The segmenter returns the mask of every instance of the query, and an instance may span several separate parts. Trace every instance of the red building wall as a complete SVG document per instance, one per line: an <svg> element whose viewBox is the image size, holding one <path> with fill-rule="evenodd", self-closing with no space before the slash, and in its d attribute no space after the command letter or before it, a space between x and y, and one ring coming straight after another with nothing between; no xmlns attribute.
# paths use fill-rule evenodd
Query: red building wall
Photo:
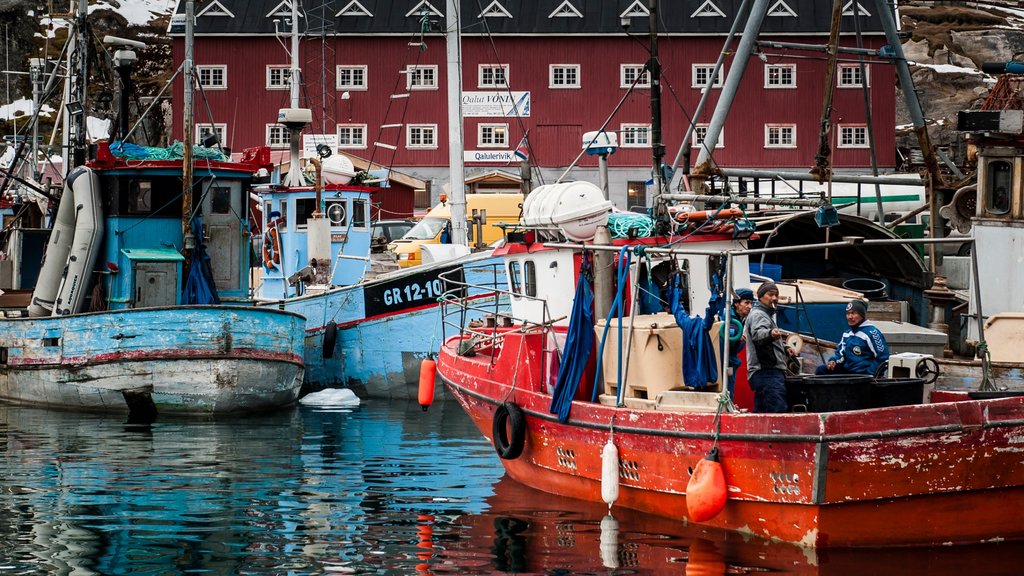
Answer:
<svg viewBox="0 0 1024 576"><path fill-rule="evenodd" d="M427 36L425 52L409 45L410 37L337 37L326 51L318 38L300 43L305 80L301 105L314 111L313 133L321 130L320 53L330 53L328 65L368 65L368 91L351 91L347 102L331 83L326 132L334 133L336 123L366 123L369 148L350 152L386 166L448 166L444 38ZM527 128L535 164L547 167L567 166L579 152L582 132L598 130L626 92L619 81L620 63L642 64L648 56L645 40L620 37L538 37L508 36L491 38L463 37L463 90L486 91L477 86L478 64L508 64L511 89L531 91L531 117L509 120L509 148L514 148ZM752 55L723 133L724 146L713 151L716 164L727 167L782 168L811 167L818 144L818 127L823 98L825 67L822 53L799 52L800 58L783 58L776 50L767 56L770 63L796 63L797 89L764 89L764 62ZM276 122L278 109L289 106L289 91L265 89L266 64L288 65L288 58L282 45L273 37L198 37L195 46L195 64L227 64L227 90L205 90L216 123L227 123L228 144L236 150L264 143L266 124ZM722 47L723 37L661 37L659 48L663 71L663 128L668 162L673 159L701 93L691 86L691 64L713 64ZM895 167L895 77L892 65L878 62L868 66L877 163L883 168ZM397 152L373 147L381 123L437 123L439 144L436 150L405 150L405 130L390 129L379 140L399 146ZM834 124L863 124L866 117L861 89L835 89L833 120ZM389 98L394 92L406 92L402 70L411 65L437 65L439 89L413 92L406 102ZM607 126L617 130L622 123L649 124L649 90L639 89L630 94ZM765 123L791 123L797 125L796 149L765 149L763 132ZM579 64L582 89L548 89L549 64ZM832 163L838 168L865 168L871 166L868 149L833 148ZM610 166L648 166L651 161L650 148L622 148L609 159ZM477 150L477 124L504 121L494 118L465 118L464 148ZM716 88L698 122L707 123L722 90ZM209 122L200 94L196 96L196 122ZM816 37L772 37L778 41L806 42L825 41ZM184 54L181 38L174 38L174 60L179 64ZM885 42L882 37L866 37L866 48L878 48ZM180 116L175 118L174 138L181 138ZM175 83L175 98L180 102L182 82ZM596 165L594 157L583 157L582 166ZM726 73L734 67L733 57L726 59ZM851 37L842 44L854 45Z"/></svg>

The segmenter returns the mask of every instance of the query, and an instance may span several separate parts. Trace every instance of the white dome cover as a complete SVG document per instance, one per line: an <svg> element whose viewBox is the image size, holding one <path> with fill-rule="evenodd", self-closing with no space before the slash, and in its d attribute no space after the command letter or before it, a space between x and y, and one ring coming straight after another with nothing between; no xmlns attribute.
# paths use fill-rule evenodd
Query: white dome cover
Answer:
<svg viewBox="0 0 1024 576"><path fill-rule="evenodd" d="M522 221L524 225L541 226L557 226L568 238L579 241L587 241L593 239L598 226L606 224L608 215L613 210L613 204L604 198L601 189L592 183L583 181L576 181L540 186L529 195L524 203Z"/></svg>
<svg viewBox="0 0 1024 576"><path fill-rule="evenodd" d="M338 154L329 157L321 161L321 172L323 179L326 184L347 185L355 174L354 166L351 160L346 156L342 154Z"/></svg>

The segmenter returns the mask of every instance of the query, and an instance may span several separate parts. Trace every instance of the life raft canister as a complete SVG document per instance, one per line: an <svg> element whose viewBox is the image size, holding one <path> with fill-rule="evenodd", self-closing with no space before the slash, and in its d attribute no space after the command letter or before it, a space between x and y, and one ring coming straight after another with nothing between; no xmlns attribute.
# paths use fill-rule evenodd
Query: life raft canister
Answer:
<svg viewBox="0 0 1024 576"><path fill-rule="evenodd" d="M419 375L418 401L423 411L426 412L432 403L435 389L436 361L431 358L426 358L421 363Z"/></svg>
<svg viewBox="0 0 1024 576"><path fill-rule="evenodd" d="M269 222L264 233L262 248L264 267L269 270L278 269L281 261L280 256L281 250L279 234L277 227L279 221L276 219Z"/></svg>
<svg viewBox="0 0 1024 576"><path fill-rule="evenodd" d="M525 416L521 408L510 402L502 402L495 411L492 429L493 443L497 453L503 459L517 459L521 454L525 445Z"/></svg>
<svg viewBox="0 0 1024 576"><path fill-rule="evenodd" d="M686 500L688 515L691 521L702 522L712 519L720 513L724 507L727 499L727 487L722 466L719 461L718 448L713 448L706 457L700 460L694 469L686 489Z"/></svg>

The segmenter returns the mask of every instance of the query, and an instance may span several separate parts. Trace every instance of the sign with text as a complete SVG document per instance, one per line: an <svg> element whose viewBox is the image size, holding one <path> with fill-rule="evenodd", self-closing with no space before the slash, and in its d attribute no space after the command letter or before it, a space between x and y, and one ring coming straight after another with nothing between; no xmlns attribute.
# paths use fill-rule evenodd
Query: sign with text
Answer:
<svg viewBox="0 0 1024 576"><path fill-rule="evenodd" d="M464 117L530 117L530 91L504 91L482 92L464 92L462 98L462 112Z"/></svg>
<svg viewBox="0 0 1024 576"><path fill-rule="evenodd" d="M382 315L436 303L440 295L453 286L447 286L440 275L447 273L446 277L454 281L463 282L464 278L461 266L450 266L398 277L385 282L367 284L364 289L365 318ZM459 291L456 296L463 296L465 291Z"/></svg>
<svg viewBox="0 0 1024 576"><path fill-rule="evenodd" d="M331 148L332 153L336 153L338 148L338 139L337 134L304 134L302 137L302 158L311 158L317 156L316 145L324 144Z"/></svg>
<svg viewBox="0 0 1024 576"><path fill-rule="evenodd" d="M484 150L474 151L466 150L464 153L464 162L489 162L506 163L519 162L519 159L514 157L513 151L509 150Z"/></svg>

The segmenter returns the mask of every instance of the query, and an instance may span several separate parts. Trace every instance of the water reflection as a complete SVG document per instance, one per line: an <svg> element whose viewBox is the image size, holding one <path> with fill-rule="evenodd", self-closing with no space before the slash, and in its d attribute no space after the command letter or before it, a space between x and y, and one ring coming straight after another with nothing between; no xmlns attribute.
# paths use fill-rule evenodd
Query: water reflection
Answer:
<svg viewBox="0 0 1024 576"><path fill-rule="evenodd" d="M379 573L383 574L734 574L738 573L859 574L868 571L884 574L1011 574L1022 564L1024 553L1015 545L904 551L815 551L743 538L629 511L551 496L504 478L496 455L455 403L441 402L424 415L415 404L374 403L349 411L297 409L271 416L223 421L160 421L151 425L128 424L105 417L0 406L0 573L90 575Z"/></svg>

